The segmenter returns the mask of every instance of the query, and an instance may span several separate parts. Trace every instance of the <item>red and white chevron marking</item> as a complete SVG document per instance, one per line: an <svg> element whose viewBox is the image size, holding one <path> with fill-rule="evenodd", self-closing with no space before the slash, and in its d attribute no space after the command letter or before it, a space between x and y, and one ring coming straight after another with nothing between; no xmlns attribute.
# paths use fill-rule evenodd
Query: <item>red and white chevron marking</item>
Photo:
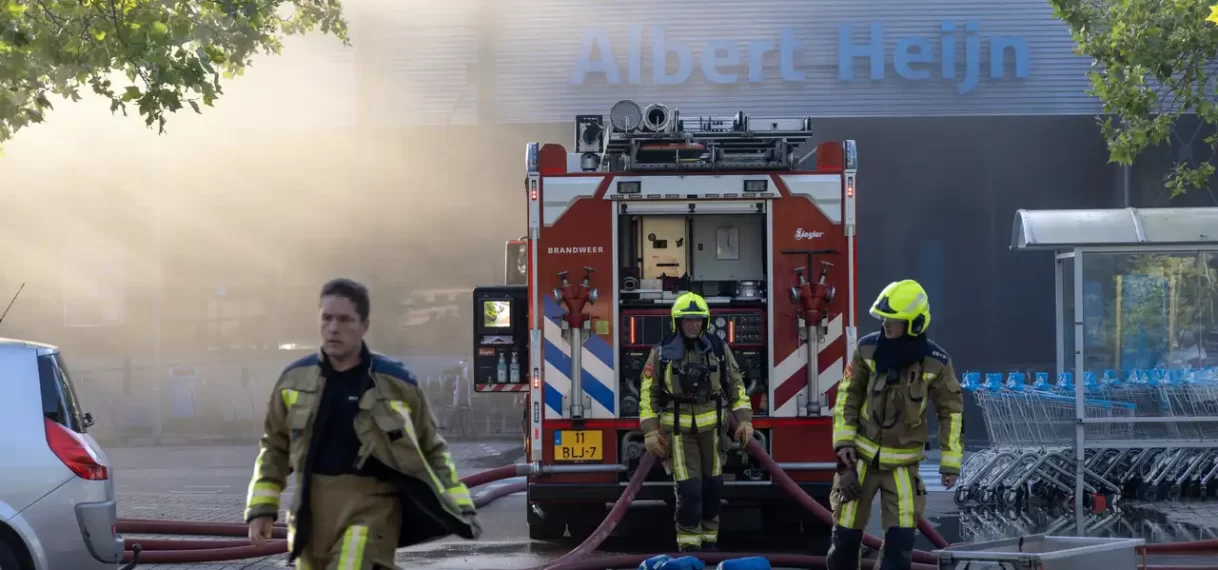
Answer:
<svg viewBox="0 0 1218 570"><path fill-rule="evenodd" d="M527 384L522 383L520 384L479 384L475 386L475 392L527 392L529 388Z"/></svg>
<svg viewBox="0 0 1218 570"><path fill-rule="evenodd" d="M807 384L807 376L806 367L807 361L805 345L801 344L794 352L785 356L773 370L772 378L776 380L773 400L772 415L776 417L796 417L798 413L798 396L804 389ZM829 391L842 379L847 349L847 339L843 332L843 317L839 315L830 321L826 334L820 344L818 355L820 370L818 380L819 385L814 392L816 396ZM822 408L822 415L830 411L826 408Z"/></svg>

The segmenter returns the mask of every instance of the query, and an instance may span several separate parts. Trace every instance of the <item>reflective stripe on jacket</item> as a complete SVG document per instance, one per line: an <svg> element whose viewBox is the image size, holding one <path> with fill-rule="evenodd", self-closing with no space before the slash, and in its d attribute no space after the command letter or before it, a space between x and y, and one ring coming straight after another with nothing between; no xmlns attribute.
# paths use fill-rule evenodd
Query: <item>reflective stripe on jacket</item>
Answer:
<svg viewBox="0 0 1218 570"><path fill-rule="evenodd" d="M481 533L469 489L461 483L444 439L439 435L434 417L427 400L413 375L399 364L364 348L372 385L361 397L353 426L361 444L358 463L373 457L392 470L402 491L404 521L398 543L403 546L453 534L474 539ZM248 492L245 520L266 516L277 518L280 510L280 495L287 485L289 475L296 474L296 488L289 511L289 543L296 535L296 515L308 484L307 461L314 422L326 380L321 367L321 355L314 354L296 361L282 372L269 399L260 446ZM294 544L289 544L289 550L295 552Z"/></svg>
<svg viewBox="0 0 1218 570"><path fill-rule="evenodd" d="M933 402L938 422L941 453L940 472L947 474L959 474L963 453L961 434L963 396L949 356L937 344L930 342L931 355L902 369L899 381L889 385L885 376L876 373L873 357L880 333L876 332L862 337L839 385L834 410L833 442L835 450L845 446L854 446L860 458L883 469L913 464L922 460L929 433L925 419L928 403Z"/></svg>

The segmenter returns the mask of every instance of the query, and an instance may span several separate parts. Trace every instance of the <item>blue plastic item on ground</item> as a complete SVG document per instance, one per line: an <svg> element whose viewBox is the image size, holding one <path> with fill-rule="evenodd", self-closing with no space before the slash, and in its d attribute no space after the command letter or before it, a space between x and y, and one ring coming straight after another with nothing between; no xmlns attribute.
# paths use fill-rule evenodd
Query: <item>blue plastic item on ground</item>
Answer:
<svg viewBox="0 0 1218 570"><path fill-rule="evenodd" d="M666 555L658 555L644 561L638 566L638 570L658 570L667 562L672 558Z"/></svg>
<svg viewBox="0 0 1218 570"><path fill-rule="evenodd" d="M685 556L679 558L671 559L663 563L658 570L705 570L705 563L701 560L692 556Z"/></svg>
<svg viewBox="0 0 1218 570"><path fill-rule="evenodd" d="M760 557L749 557L735 559L725 560L718 565L717 570L771 570L771 566L767 558Z"/></svg>

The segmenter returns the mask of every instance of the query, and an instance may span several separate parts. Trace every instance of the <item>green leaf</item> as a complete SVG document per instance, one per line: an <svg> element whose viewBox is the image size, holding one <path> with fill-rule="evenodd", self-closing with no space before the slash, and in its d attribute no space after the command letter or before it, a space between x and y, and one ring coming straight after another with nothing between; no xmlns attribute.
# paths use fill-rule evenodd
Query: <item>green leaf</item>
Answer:
<svg viewBox="0 0 1218 570"><path fill-rule="evenodd" d="M1210 13L1210 3L1192 0L1049 0L1055 16L1067 24L1076 43L1076 52L1094 60L1089 75L1090 93L1101 101L1106 115L1099 120L1100 129L1107 142L1111 162L1130 165L1147 149L1171 142L1183 116L1194 115L1202 122L1203 131L1218 128L1217 81L1212 80L1209 62L1218 58L1218 28L1205 20ZM1215 173L1212 159L1218 152L1218 136L1204 138L1205 149L1194 149L1203 160L1198 165L1178 160L1164 180L1165 186L1174 196L1209 186Z"/></svg>
<svg viewBox="0 0 1218 570"><path fill-rule="evenodd" d="M165 132L169 114L188 104L198 114L224 93L221 80L240 77L256 53L279 53L285 36L310 31L321 21L323 30L349 46L348 29L340 3L309 0L49 0L0 0L0 144L24 127L45 120L52 106L47 96L53 93L73 101L80 101L79 89L87 85L93 92L109 100L111 113L126 112L128 103L133 103L150 129L155 123L158 134ZM128 79L119 92L108 77L124 76ZM291 18L280 9L294 6Z"/></svg>

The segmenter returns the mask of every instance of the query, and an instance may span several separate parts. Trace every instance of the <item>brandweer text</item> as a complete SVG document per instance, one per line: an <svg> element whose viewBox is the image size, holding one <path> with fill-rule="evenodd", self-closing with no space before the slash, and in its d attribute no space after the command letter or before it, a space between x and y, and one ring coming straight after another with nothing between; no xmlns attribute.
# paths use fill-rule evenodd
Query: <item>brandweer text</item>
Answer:
<svg viewBox="0 0 1218 570"><path fill-rule="evenodd" d="M998 80L1008 76L1007 53L1012 56L1014 78L1026 78L1029 74L1030 59L1028 41L1021 36L981 35L978 21L967 21L962 28L952 21L942 21L937 38L917 37L899 38L888 54L884 22L874 22L867 26L867 38L856 41L854 24L838 25L838 77L842 82L855 80L855 60L866 62L869 80L884 80L890 67L897 76L910 81L923 81L936 78L953 82L959 94L969 93L976 88L982 75L982 40L989 41L988 77ZM732 84L740 82L741 74L727 70L747 68L747 82L757 83L765 80L765 57L772 52L777 52L781 79L790 83L807 81L807 72L798 67L796 56L804 48L791 27L782 28L777 39L732 40L718 39L703 42L700 62L695 62L694 52L689 42L667 39L665 25L651 26L651 83L661 85L679 85L689 80L697 63L704 78L711 83ZM581 86L589 75L601 75L609 85L623 84L623 73L607 28L585 29L570 83ZM643 84L643 31L641 26L633 25L628 28L625 56L625 84L636 85ZM677 69L670 73L668 64L675 55ZM740 50L741 43L747 43L746 49Z"/></svg>
<svg viewBox="0 0 1218 570"><path fill-rule="evenodd" d="M604 253L604 249L603 246L578 246L574 247L547 247L547 254L571 254L594 253Z"/></svg>

